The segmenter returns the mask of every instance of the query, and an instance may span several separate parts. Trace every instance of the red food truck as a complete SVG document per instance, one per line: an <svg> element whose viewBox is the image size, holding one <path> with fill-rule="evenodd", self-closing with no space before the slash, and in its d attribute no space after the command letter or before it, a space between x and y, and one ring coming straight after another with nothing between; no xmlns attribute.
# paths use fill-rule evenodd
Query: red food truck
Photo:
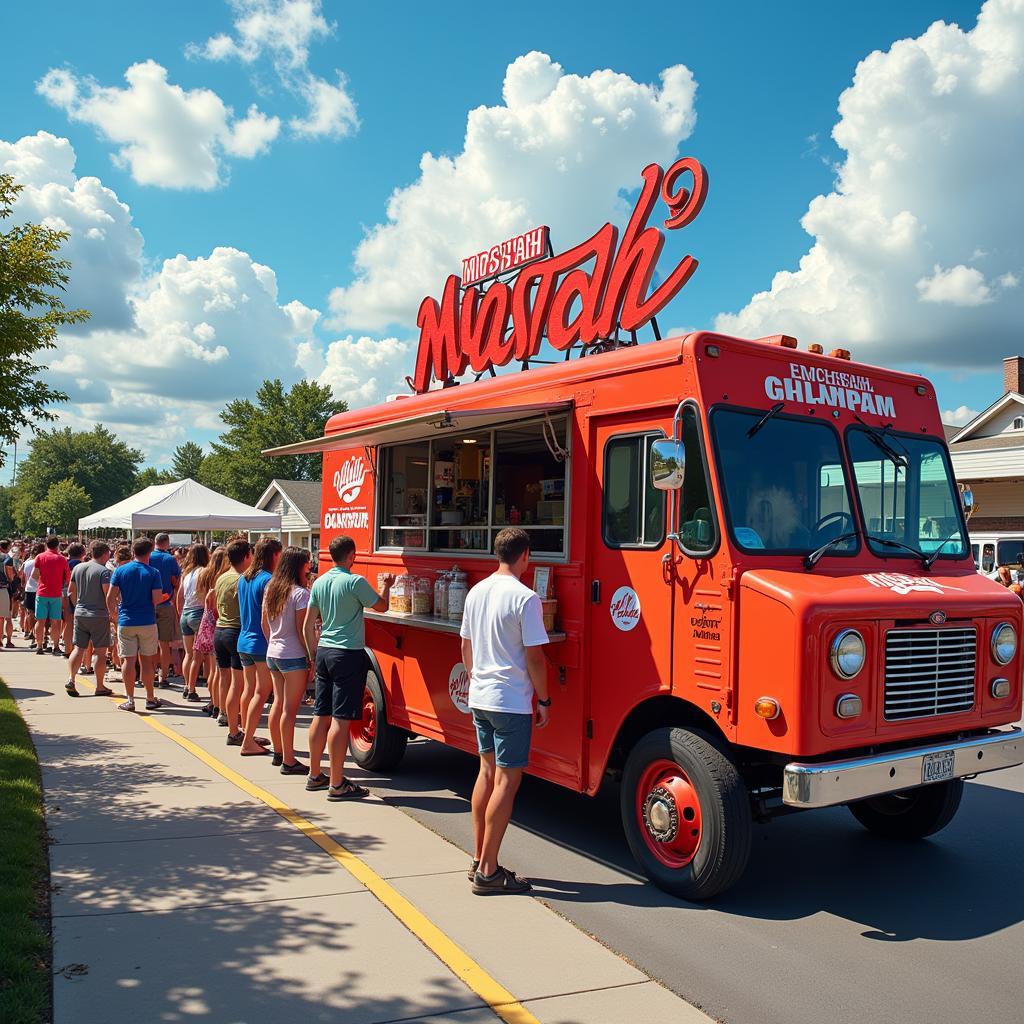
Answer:
<svg viewBox="0 0 1024 1024"><path fill-rule="evenodd" d="M442 302L424 300L414 395L333 417L324 436L277 452L324 450L322 548L339 532L356 538L359 573L408 575L410 599L387 613L367 612L368 674L362 722L353 723L350 748L357 763L373 770L396 767L411 736L429 737L473 753L475 742L458 636L457 587L444 617L428 601L440 574L459 568L471 585L493 570L493 536L506 525L519 525L532 536L532 567L525 581L550 592L548 662L554 706L548 728L535 733L530 773L592 796L610 775L619 778L624 833L640 868L662 889L690 899L708 898L738 880L750 854L752 823L790 810L845 804L865 827L888 837L918 838L943 829L959 808L964 778L1024 762L1021 710L1021 599L976 572L933 388L920 376L854 363L845 351L802 350L787 336L747 340L705 332L635 345L635 332L685 284L697 263L688 257L647 296L662 233L645 225L659 190L669 209L668 229L692 220L706 195L706 174L696 161L680 161L666 173L653 164L622 242L609 224L581 246L557 257L525 236L490 251L493 282L487 290L449 278ZM540 337L564 357L537 367ZM487 374L514 359L529 372ZM692 188L675 188L682 174L693 175Z"/></svg>

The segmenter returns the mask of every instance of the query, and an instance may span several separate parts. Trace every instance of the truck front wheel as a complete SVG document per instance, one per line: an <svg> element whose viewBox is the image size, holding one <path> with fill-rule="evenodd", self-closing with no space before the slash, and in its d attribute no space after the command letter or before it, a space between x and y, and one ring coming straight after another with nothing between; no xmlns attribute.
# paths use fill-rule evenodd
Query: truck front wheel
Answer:
<svg viewBox="0 0 1024 1024"><path fill-rule="evenodd" d="M659 729L644 736L631 750L624 769L621 793L621 813L625 834L634 858L648 878L667 893L691 900L707 899L732 886L743 873L750 853L752 824L748 791L735 765L702 734L677 727Z"/></svg>
<svg viewBox="0 0 1024 1024"><path fill-rule="evenodd" d="M405 753L409 734L388 723L382 686L375 672L369 670L363 696L362 718L351 722L349 733L349 747L352 758L359 767L373 771L388 771L398 766Z"/></svg>
<svg viewBox="0 0 1024 1024"><path fill-rule="evenodd" d="M848 807L853 816L867 829L877 834L894 839L918 839L934 834L947 826L956 814L962 798L964 783L960 778L896 793L887 794L850 803Z"/></svg>

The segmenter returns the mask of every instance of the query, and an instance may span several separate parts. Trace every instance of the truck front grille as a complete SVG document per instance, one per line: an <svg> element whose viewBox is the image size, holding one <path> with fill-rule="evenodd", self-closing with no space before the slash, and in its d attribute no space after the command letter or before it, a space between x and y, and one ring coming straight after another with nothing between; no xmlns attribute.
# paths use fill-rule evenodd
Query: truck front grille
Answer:
<svg viewBox="0 0 1024 1024"><path fill-rule="evenodd" d="M884 718L891 721L948 714L969 710L974 704L976 664L977 628L969 627L934 629L894 629L887 632L884 692Z"/></svg>

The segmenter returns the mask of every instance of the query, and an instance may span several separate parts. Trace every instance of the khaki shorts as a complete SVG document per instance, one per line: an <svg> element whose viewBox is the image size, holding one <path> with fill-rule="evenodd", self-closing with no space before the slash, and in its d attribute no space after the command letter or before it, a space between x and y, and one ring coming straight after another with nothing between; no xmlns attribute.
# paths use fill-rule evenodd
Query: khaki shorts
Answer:
<svg viewBox="0 0 1024 1024"><path fill-rule="evenodd" d="M118 651L121 658L132 658L138 655L145 657L151 657L156 656L158 649L158 634L156 625L144 626L118 626Z"/></svg>
<svg viewBox="0 0 1024 1024"><path fill-rule="evenodd" d="M168 601L156 607L156 621L159 643L170 643L180 638L180 628L177 615L172 604Z"/></svg>

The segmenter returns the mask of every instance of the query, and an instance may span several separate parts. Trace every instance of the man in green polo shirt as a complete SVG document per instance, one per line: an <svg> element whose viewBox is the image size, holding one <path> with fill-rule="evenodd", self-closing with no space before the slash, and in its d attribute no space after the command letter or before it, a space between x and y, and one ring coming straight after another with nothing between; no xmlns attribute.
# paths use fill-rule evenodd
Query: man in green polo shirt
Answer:
<svg viewBox="0 0 1024 1024"><path fill-rule="evenodd" d="M380 612L387 611L393 576L384 574L384 594L379 596L365 578L350 571L357 554L353 539L343 535L333 539L328 548L335 566L314 581L304 623L304 636L311 663L316 666L316 686L312 720L309 730L310 763L306 789L313 791L328 788L328 800L337 801L363 798L369 795L365 788L354 784L344 777L344 762L348 741L349 721L362 719L363 696L369 663L365 650L364 611L367 607ZM330 757L330 777L324 775L319 768L325 745ZM318 645L316 635L317 622L323 622Z"/></svg>

